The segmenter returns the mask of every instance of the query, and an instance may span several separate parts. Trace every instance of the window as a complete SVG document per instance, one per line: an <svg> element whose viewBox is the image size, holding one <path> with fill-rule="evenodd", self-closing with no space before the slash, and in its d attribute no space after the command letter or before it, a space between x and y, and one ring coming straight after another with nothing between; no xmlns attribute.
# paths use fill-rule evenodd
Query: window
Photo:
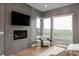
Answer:
<svg viewBox="0 0 79 59"><path fill-rule="evenodd" d="M51 19L50 18L46 18L45 20L44 18L43 30L43 36L46 37L50 37L50 33L51 25Z"/></svg>
<svg viewBox="0 0 79 59"><path fill-rule="evenodd" d="M68 15L66 16L56 17L52 20L54 21L53 24L53 37L56 44L59 43L57 44L67 45L71 43L72 43L72 15Z"/></svg>
<svg viewBox="0 0 79 59"><path fill-rule="evenodd" d="M36 35L39 36L40 36L40 18L37 18L36 21Z"/></svg>

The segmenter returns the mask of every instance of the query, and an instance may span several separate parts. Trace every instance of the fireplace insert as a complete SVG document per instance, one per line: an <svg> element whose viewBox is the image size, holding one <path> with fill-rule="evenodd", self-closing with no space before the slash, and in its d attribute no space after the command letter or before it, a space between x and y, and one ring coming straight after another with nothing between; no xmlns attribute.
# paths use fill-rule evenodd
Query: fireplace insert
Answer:
<svg viewBox="0 0 79 59"><path fill-rule="evenodd" d="M14 40L23 39L23 38L27 38L27 30L14 30Z"/></svg>

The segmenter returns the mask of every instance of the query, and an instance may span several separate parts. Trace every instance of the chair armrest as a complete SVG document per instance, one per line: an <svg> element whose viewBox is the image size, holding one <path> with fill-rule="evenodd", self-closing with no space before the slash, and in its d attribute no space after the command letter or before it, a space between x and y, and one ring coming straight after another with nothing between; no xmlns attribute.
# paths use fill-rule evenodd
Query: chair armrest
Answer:
<svg viewBox="0 0 79 59"><path fill-rule="evenodd" d="M51 39L47 38L47 40L51 42Z"/></svg>
<svg viewBox="0 0 79 59"><path fill-rule="evenodd" d="M41 46L43 46L43 41L40 37L39 39L41 42Z"/></svg>

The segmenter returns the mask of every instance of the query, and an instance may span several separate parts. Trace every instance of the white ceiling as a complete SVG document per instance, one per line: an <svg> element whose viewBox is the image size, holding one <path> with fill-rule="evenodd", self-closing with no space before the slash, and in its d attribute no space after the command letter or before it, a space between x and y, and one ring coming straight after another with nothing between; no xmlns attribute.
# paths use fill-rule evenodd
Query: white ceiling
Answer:
<svg viewBox="0 0 79 59"><path fill-rule="evenodd" d="M26 3L29 5L39 10L40 11L44 12L49 10L58 8L66 6L73 4L74 3ZM47 5L47 7L44 6Z"/></svg>

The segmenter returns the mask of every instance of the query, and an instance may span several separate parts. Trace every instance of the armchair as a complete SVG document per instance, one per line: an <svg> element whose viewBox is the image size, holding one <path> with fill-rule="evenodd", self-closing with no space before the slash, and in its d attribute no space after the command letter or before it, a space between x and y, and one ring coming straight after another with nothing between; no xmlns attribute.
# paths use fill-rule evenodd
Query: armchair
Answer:
<svg viewBox="0 0 79 59"><path fill-rule="evenodd" d="M41 42L41 47L47 46L51 46L51 40L47 38L46 38L42 37L44 38L39 38L39 39Z"/></svg>

